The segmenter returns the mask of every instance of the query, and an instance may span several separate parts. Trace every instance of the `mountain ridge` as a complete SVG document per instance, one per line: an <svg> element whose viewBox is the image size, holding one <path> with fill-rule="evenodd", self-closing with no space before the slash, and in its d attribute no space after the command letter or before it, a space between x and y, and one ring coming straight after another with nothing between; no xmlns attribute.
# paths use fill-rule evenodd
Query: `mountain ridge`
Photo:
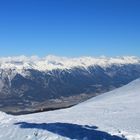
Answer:
<svg viewBox="0 0 140 140"><path fill-rule="evenodd" d="M11 57L0 57L0 69L15 69L19 71L19 72L25 69L33 69L41 71L47 71L55 69L70 69L76 67L81 67L86 68L90 66L94 66L98 65L103 67L107 67L110 65L116 64L120 65L127 64L140 64L140 58L135 56L131 56L113 57L107 57L103 56L99 57L77 57L71 58L65 57L61 57L50 55L49 55L45 57L32 56L30 57L23 56Z"/></svg>
<svg viewBox="0 0 140 140"><path fill-rule="evenodd" d="M51 56L42 59L34 57L31 59L27 57L21 56L23 57L10 58L12 57L1 59L0 60L0 110L10 113L16 114L23 112L35 112L41 110L51 110L68 107L77 104L90 98L114 89L122 86L140 77L140 62L139 58L132 56L133 57L104 58L106 57L98 58L85 57L83 58L66 58ZM51 65L51 69L47 66ZM33 66L40 66L39 68ZM68 65L66 69L65 67Z"/></svg>

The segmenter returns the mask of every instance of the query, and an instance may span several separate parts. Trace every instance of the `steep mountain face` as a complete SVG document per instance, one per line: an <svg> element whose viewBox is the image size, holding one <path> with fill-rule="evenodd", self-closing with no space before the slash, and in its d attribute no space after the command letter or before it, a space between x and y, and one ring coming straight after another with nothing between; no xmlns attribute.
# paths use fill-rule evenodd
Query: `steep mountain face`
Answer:
<svg viewBox="0 0 140 140"><path fill-rule="evenodd" d="M31 58L24 57L12 58L1 58L0 63L0 110L11 113L15 114L31 112L37 111L45 109L46 110L65 107L71 106L85 100L89 98L121 86L126 84L140 77L140 60L134 57L112 58L73 58L64 58L52 57L48 56L50 57L40 59L35 57Z"/></svg>

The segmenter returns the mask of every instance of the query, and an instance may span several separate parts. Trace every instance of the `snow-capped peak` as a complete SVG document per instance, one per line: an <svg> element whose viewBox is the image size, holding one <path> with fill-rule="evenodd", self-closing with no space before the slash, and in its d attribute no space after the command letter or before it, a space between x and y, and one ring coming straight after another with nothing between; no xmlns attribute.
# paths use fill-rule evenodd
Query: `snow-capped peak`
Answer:
<svg viewBox="0 0 140 140"><path fill-rule="evenodd" d="M113 58L113 57L110 58L102 56L103 57L83 57L75 58L61 57L50 55L49 55L45 57L32 56L30 57L23 56L11 57L1 57L0 60L0 69L15 69L19 71L23 70L24 69L36 69L42 71L50 70L55 69L69 69L73 67L79 67L77 66L84 67L85 67L97 65L104 67L108 66L112 64L116 64L120 65L125 64L133 64L140 63L140 59L139 58L134 56L116 57Z"/></svg>

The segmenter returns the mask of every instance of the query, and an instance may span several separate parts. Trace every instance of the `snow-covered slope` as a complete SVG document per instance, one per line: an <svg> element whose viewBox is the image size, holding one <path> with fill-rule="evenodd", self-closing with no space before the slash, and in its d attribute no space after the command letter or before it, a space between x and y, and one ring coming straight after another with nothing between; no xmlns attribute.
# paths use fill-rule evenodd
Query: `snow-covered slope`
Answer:
<svg viewBox="0 0 140 140"><path fill-rule="evenodd" d="M42 71L50 70L55 69L69 69L73 67L78 67L78 66L86 68L89 66L91 66L98 65L103 67L114 64L120 64L118 65L125 64L133 64L140 63L140 59L134 56L118 57L113 58L101 57L97 58L93 57L83 57L75 58L59 57L50 55L43 58L40 58L36 56L28 57L24 56L12 57L8 57L0 58L0 69L15 69L19 72L22 72L23 69L34 69Z"/></svg>
<svg viewBox="0 0 140 140"><path fill-rule="evenodd" d="M139 79L121 88L115 90L96 97L89 100L71 108L67 109L60 110L27 115L17 116L10 116L0 112L0 140L65 140L69 139L84 140L122 140L121 136L125 137L130 140L140 140L140 108L139 110L140 102L140 79Z"/></svg>

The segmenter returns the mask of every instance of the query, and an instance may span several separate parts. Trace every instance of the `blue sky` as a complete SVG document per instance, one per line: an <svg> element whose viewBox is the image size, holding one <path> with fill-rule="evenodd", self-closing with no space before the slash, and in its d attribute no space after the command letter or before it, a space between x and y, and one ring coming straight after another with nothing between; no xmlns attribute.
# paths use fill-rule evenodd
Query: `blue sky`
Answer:
<svg viewBox="0 0 140 140"><path fill-rule="evenodd" d="M50 54L62 56L98 56L103 55L110 56L133 55L140 56L140 0L4 0L0 2L0 56L26 55L28 56L33 55L44 56Z"/></svg>

